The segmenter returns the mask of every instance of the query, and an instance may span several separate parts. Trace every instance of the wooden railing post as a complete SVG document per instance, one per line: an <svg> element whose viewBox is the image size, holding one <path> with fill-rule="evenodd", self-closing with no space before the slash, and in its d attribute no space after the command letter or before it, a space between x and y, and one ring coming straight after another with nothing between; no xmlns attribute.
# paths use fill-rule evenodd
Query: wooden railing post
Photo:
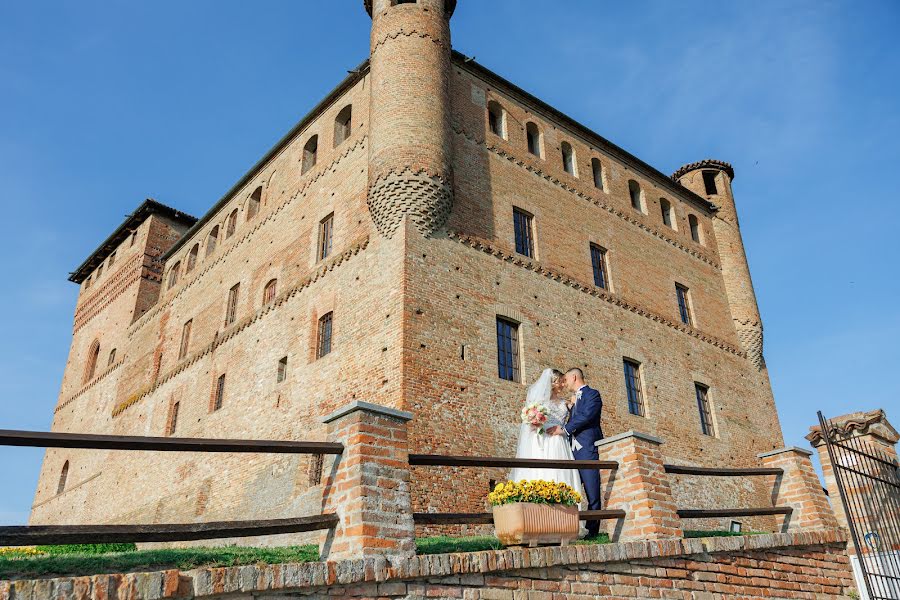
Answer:
<svg viewBox="0 0 900 600"><path fill-rule="evenodd" d="M344 444L344 454L337 458L324 484L324 512L336 512L340 520L323 545L321 555L329 560L354 559L376 556L410 557L415 555L415 537L410 490L410 473L408 459L407 422L413 418L411 413L360 401L355 401L322 419L328 426L328 441Z"/></svg>
<svg viewBox="0 0 900 600"><path fill-rule="evenodd" d="M683 538L683 532L659 447L663 441L647 434L630 431L597 442L600 460L618 461L618 469L612 472L608 481L604 480L604 508L623 509L628 513L626 518L617 522L610 536L613 541Z"/></svg>
<svg viewBox="0 0 900 600"><path fill-rule="evenodd" d="M796 447L790 447L763 453L758 455L766 467L779 468L783 469L783 475L777 476L773 493L773 504L793 507L793 512L784 516L781 529L786 532L804 529L823 529L836 528L838 525L810 459L812 452Z"/></svg>

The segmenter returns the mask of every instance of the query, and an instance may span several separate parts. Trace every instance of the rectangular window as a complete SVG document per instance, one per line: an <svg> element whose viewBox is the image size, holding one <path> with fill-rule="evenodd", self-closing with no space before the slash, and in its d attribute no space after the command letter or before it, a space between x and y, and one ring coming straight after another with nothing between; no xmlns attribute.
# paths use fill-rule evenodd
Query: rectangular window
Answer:
<svg viewBox="0 0 900 600"><path fill-rule="evenodd" d="M607 260L606 256L607 252L604 248L594 244L590 244L590 251L593 271L594 285L604 289L608 289Z"/></svg>
<svg viewBox="0 0 900 600"><path fill-rule="evenodd" d="M318 252L317 260L321 260L326 258L331 254L333 238L333 226L334 214L332 213L326 217L320 222L319 229Z"/></svg>
<svg viewBox="0 0 900 600"><path fill-rule="evenodd" d="M114 251L110 254L108 262L108 268L110 268L114 265L116 257L116 252Z"/></svg>
<svg viewBox="0 0 900 600"><path fill-rule="evenodd" d="M530 258L534 258L533 215L514 207L513 211L514 215L515 247L516 252Z"/></svg>
<svg viewBox="0 0 900 600"><path fill-rule="evenodd" d="M640 363L624 358L623 363L628 405L628 409L631 414L642 417L645 416L644 402L640 377Z"/></svg>
<svg viewBox="0 0 900 600"><path fill-rule="evenodd" d="M288 357L286 356L279 360L278 364L276 382L279 383L283 382L286 378L287 372Z"/></svg>
<svg viewBox="0 0 900 600"><path fill-rule="evenodd" d="M693 326L691 310L690 309L690 304L689 289L682 285L676 283L676 290L680 316L682 322L687 325Z"/></svg>
<svg viewBox="0 0 900 600"><path fill-rule="evenodd" d="M180 406L180 403L177 401L171 404L170 409L169 416L166 429L166 435L171 436L175 434L177 425L178 414Z"/></svg>
<svg viewBox="0 0 900 600"><path fill-rule="evenodd" d="M497 316L496 326L498 355L498 372L500 378L509 381L520 382L519 331L519 324Z"/></svg>
<svg viewBox="0 0 900 600"><path fill-rule="evenodd" d="M321 358L330 353L332 349L333 313L329 312L320 318L318 323L317 346L316 358Z"/></svg>
<svg viewBox="0 0 900 600"><path fill-rule="evenodd" d="M705 190L706 195L713 195L717 194L716 173L715 171L703 171L703 179Z"/></svg>
<svg viewBox="0 0 900 600"><path fill-rule="evenodd" d="M236 311L240 284L235 284L229 291L226 312L225 325L227 326L233 323L236 318Z"/></svg>
<svg viewBox="0 0 900 600"><path fill-rule="evenodd" d="M710 406L708 398L708 387L699 383L695 383L695 390L700 420L702 434L714 436L712 418Z"/></svg>
<svg viewBox="0 0 900 600"><path fill-rule="evenodd" d="M186 356L188 351L191 331L192 325L192 320L188 320L183 326L178 359L182 359Z"/></svg>
<svg viewBox="0 0 900 600"><path fill-rule="evenodd" d="M213 411L221 409L223 405L225 384L225 374L223 374L218 377L216 384L214 395L213 407Z"/></svg>

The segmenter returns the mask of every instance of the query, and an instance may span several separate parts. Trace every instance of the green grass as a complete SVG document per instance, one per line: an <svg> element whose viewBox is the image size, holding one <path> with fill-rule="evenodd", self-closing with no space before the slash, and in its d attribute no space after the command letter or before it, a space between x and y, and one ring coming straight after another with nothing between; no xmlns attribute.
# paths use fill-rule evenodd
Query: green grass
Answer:
<svg viewBox="0 0 900 600"><path fill-rule="evenodd" d="M89 547L80 551L65 547L38 547L49 550L50 554L27 556L12 554L0 555L0 579L22 578L70 575L74 576L104 573L115 573L173 568L184 570L203 566L212 567L263 563L272 564L292 562L312 562L318 560L318 546L311 545L275 548L229 547L207 548L203 547L136 550L98 554L98 549Z"/></svg>
<svg viewBox="0 0 900 600"><path fill-rule="evenodd" d="M464 537L436 536L416 539L417 554L422 555L481 551L501 549L505 547L493 536L472 536ZM571 543L574 545L610 543L607 534L601 534L598 538L591 540L578 540Z"/></svg>

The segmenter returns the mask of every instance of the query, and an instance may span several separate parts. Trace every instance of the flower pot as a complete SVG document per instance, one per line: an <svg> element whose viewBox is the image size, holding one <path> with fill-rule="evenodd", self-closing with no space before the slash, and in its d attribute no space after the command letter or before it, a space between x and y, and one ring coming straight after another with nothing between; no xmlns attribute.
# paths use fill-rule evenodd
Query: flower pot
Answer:
<svg viewBox="0 0 900 600"><path fill-rule="evenodd" d="M577 506L570 506L530 503L512 503L492 507L496 536L503 545L567 544L578 537L579 529L579 512Z"/></svg>

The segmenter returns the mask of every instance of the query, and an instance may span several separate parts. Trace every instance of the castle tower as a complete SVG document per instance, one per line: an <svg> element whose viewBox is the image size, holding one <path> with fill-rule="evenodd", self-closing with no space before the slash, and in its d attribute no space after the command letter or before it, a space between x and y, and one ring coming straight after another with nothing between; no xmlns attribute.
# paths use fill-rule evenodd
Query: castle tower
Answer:
<svg viewBox="0 0 900 600"><path fill-rule="evenodd" d="M365 0L364 4L372 19L370 64L371 82L368 205L378 231L386 237L392 237L405 217L409 217L419 231L427 235L441 227L449 214L452 204L449 82L451 49L449 23L457 0Z"/></svg>
<svg viewBox="0 0 900 600"><path fill-rule="evenodd" d="M731 185L735 173L731 165L721 161L708 159L681 167L672 177L686 188L707 199L719 208L713 221L714 234L717 242L728 303L741 345L754 365L761 370L765 367L763 352L763 328L743 243Z"/></svg>

